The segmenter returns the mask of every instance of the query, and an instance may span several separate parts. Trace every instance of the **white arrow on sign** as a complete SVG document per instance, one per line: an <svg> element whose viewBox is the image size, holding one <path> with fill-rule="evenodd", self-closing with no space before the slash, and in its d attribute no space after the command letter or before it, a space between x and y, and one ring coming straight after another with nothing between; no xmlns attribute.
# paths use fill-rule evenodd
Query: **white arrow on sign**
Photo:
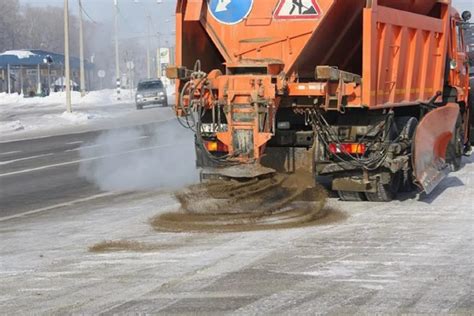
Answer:
<svg viewBox="0 0 474 316"><path fill-rule="evenodd" d="M227 6L233 1L231 0L218 0L218 3L216 7L215 12L220 12L227 11Z"/></svg>

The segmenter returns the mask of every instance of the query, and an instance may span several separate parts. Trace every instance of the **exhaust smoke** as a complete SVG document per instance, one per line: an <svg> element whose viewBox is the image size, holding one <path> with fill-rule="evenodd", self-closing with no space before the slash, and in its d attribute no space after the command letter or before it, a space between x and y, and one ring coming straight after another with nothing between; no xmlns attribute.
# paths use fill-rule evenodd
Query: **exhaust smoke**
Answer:
<svg viewBox="0 0 474 316"><path fill-rule="evenodd" d="M153 125L136 128L105 131L92 143L84 145L80 148L80 156L82 160L79 170L79 175L98 186L103 191L126 191L159 189L163 188L176 189L198 182L199 176L195 166L194 138L192 132L182 128L181 128L175 120Z"/></svg>

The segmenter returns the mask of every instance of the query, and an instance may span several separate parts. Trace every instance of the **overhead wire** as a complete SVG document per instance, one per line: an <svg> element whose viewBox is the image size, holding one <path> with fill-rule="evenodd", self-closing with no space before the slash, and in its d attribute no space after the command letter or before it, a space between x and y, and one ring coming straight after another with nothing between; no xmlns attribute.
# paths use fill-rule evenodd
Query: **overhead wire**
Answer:
<svg viewBox="0 0 474 316"><path fill-rule="evenodd" d="M85 16L94 24L98 24L89 14L85 9L82 3L82 1L79 1L79 7L82 13L84 13Z"/></svg>

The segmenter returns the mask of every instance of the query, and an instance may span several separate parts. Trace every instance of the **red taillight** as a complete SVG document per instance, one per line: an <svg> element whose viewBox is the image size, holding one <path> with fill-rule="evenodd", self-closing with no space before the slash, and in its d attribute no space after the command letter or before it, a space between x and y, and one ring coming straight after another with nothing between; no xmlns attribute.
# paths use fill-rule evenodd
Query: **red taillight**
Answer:
<svg viewBox="0 0 474 316"><path fill-rule="evenodd" d="M366 150L366 148L365 144L353 143L347 143L339 144L331 143L329 146L329 151L333 154L360 154L364 154Z"/></svg>
<svg viewBox="0 0 474 316"><path fill-rule="evenodd" d="M224 144L221 142L217 140L218 141L204 141L204 143L206 147L207 150L211 152L228 152L228 147Z"/></svg>

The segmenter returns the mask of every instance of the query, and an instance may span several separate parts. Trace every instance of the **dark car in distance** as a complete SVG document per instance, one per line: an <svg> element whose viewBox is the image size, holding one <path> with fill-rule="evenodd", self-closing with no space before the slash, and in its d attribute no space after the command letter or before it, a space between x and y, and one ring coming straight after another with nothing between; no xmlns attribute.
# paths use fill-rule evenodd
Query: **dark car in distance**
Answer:
<svg viewBox="0 0 474 316"><path fill-rule="evenodd" d="M136 102L136 106L138 110L142 110L144 106L151 105L160 105L164 107L168 107L168 103L166 91L162 81L158 79L154 79L150 80L144 80L139 82L138 85L135 98Z"/></svg>

